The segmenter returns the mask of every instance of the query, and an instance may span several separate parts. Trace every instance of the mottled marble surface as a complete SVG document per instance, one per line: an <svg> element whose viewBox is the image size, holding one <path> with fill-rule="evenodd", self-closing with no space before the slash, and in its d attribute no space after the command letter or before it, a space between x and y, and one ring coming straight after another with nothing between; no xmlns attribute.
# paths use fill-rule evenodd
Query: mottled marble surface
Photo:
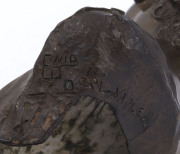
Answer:
<svg viewBox="0 0 180 154"><path fill-rule="evenodd" d="M57 128L45 143L41 144L24 147L12 147L1 144L0 147L1 151L0 154L128 154L127 145L126 139L122 131L122 129L113 112L112 108L106 103L95 99L91 97L82 97L77 104L72 107L66 114L64 118Z"/></svg>

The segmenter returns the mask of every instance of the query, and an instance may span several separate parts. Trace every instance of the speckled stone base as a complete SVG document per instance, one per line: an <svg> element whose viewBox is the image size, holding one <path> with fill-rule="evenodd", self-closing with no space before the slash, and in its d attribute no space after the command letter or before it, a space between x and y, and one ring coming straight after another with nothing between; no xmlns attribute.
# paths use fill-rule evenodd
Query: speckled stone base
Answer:
<svg viewBox="0 0 180 154"><path fill-rule="evenodd" d="M24 147L14 147L6 146L1 144L0 147L1 150L0 154L128 154L127 145L126 139L122 131L121 127L114 114L111 107L106 103L95 99L91 97L82 97L76 105L75 105L66 113L64 118L57 128L45 143L37 145L30 146Z"/></svg>

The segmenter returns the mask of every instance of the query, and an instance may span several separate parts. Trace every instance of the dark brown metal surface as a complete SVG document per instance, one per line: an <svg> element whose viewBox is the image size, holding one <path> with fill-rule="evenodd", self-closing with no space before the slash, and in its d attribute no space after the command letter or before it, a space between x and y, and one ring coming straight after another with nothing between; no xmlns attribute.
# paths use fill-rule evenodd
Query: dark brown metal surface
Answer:
<svg viewBox="0 0 180 154"><path fill-rule="evenodd" d="M145 0L144 2L133 5L127 12L126 15L127 16L132 19L146 31L156 39L159 43L162 49L165 54L170 68L173 73L176 74L180 81L180 0L149 0Z"/></svg>
<svg viewBox="0 0 180 154"><path fill-rule="evenodd" d="M107 102L112 106L115 115L121 125L127 140L130 153L135 154L152 154L156 153L171 154L175 153L179 139L179 111L175 87L173 79L166 62L164 55L157 42L132 21L122 15L122 12L115 9L111 9L83 8L67 19L58 24L56 28L52 31L45 44L42 51L35 64L34 68L12 82L0 91L0 142L5 144L18 146L41 143L45 141L62 119L64 114L78 99L81 95L91 96Z"/></svg>

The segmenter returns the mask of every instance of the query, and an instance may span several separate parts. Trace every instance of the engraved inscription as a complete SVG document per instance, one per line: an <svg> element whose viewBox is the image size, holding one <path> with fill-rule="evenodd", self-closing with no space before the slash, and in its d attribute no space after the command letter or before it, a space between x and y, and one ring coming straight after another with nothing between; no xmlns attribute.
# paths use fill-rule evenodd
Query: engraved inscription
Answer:
<svg viewBox="0 0 180 154"><path fill-rule="evenodd" d="M61 67L66 66L76 66L78 65L78 61L76 56L73 54L69 55L71 56L65 55L59 55L45 54L43 60L43 61L42 78L46 80L61 79Z"/></svg>
<svg viewBox="0 0 180 154"><path fill-rule="evenodd" d="M94 77L93 81L90 81L90 86L92 90L96 91L101 92L102 86L102 81L97 81L96 77L95 79Z"/></svg>
<svg viewBox="0 0 180 154"><path fill-rule="evenodd" d="M45 54L44 57L43 62L44 66L54 66L58 67L63 66L76 66L78 65L78 61L76 55L73 54L69 55L55 55Z"/></svg>
<svg viewBox="0 0 180 154"><path fill-rule="evenodd" d="M144 108L139 105L138 103L134 102L134 100L132 98L128 99L126 89L121 89L118 87L113 90L104 90L103 87L103 81L97 81L97 80L94 76L94 79L89 82L89 85L93 91L95 91L99 92L104 95L105 98L106 96L106 99L113 99L117 102L122 105L122 109L125 111L129 112L135 116L141 121L144 128L146 129L152 120L154 118L153 113L147 112L149 113L146 113ZM82 80L87 82L85 83L88 83L86 78Z"/></svg>
<svg viewBox="0 0 180 154"><path fill-rule="evenodd" d="M93 69L89 69L88 71L88 75L92 77L90 79L83 77L81 78L79 83L82 90L84 90L88 88L91 88L93 91L98 92L102 95L107 99L113 99L122 106L122 108L125 112L129 112L134 116L141 121L144 128L145 129L148 127L155 117L154 117L153 113L149 112L144 108L137 102L135 102L133 98L128 98L127 90L125 89L121 89L118 87L112 90L107 89L104 89L103 84L103 80L98 80L96 77L97 73L91 70ZM105 75L102 76L105 77ZM82 85L82 89L81 87Z"/></svg>
<svg viewBox="0 0 180 154"><path fill-rule="evenodd" d="M50 59L51 55L47 54L45 54L44 57L43 62L44 66L49 66L50 64Z"/></svg>
<svg viewBox="0 0 180 154"><path fill-rule="evenodd" d="M74 89L74 85L72 80L66 80L65 79L64 84L65 91L73 91Z"/></svg>
<svg viewBox="0 0 180 154"><path fill-rule="evenodd" d="M133 100L132 98L128 98L127 94L126 89L120 89L119 86L112 90L107 89L104 89L103 84L103 79L101 79L105 77L105 74L99 78L97 78L97 72L91 67L87 70L87 74L88 78L82 77L79 82L80 86L79 87L85 90L85 89L89 88L96 92L98 92L106 98L109 99L113 99L122 106L122 110L126 111L124 112L129 112L134 116L141 121L145 129L146 129L153 119L153 114L149 112L138 103ZM53 79L57 79L61 78L61 75L60 68L66 66L77 66L78 62L77 58L74 54L68 55L60 55L62 56L56 55L50 55L46 54L43 61L44 65L43 74L43 78L46 79L52 80ZM73 93L74 95L74 84L72 80L66 79L68 80L64 80L64 93Z"/></svg>
<svg viewBox="0 0 180 154"><path fill-rule="evenodd" d="M70 57L70 62L74 63L78 61L77 60L76 56L72 54Z"/></svg>
<svg viewBox="0 0 180 154"><path fill-rule="evenodd" d="M43 70L42 75L43 79L50 80L57 79L61 79L61 72L59 67L52 67L46 66L42 68L44 69Z"/></svg>
<svg viewBox="0 0 180 154"><path fill-rule="evenodd" d="M142 123L145 129L146 127L147 129L149 122L150 124L150 122L154 117L153 113L147 112L149 113L145 113L145 109L143 107L139 107L139 105L135 102L134 101L132 98L128 99L127 97L127 93L125 89L119 90L119 88L115 88L114 90L103 90L103 91L106 95L107 98L112 98L122 105L123 105L122 107L124 111L127 111L131 113L139 119Z"/></svg>

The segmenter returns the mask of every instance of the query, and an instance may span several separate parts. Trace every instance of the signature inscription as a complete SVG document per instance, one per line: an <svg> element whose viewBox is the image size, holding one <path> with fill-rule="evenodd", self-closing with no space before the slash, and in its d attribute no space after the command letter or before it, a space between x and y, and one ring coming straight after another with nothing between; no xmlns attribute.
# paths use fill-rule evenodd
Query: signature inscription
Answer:
<svg viewBox="0 0 180 154"><path fill-rule="evenodd" d="M74 84L72 80L65 80L64 83L64 87L65 91L73 91L74 89Z"/></svg>
<svg viewBox="0 0 180 154"><path fill-rule="evenodd" d="M61 79L61 71L59 67L52 67L47 66L43 67L42 75L43 79L50 80L57 79Z"/></svg>
<svg viewBox="0 0 180 154"><path fill-rule="evenodd" d="M142 123L144 128L148 127L148 125L153 118L153 113L149 112L147 113L145 112L145 108L141 106L140 107L138 102L137 104L132 98L128 99L128 95L126 91L126 89L121 89L121 91L119 87L118 87L113 90L104 90L103 92L105 93L106 97L110 97L112 98L120 104L122 105L122 109L125 111L129 112L138 118Z"/></svg>
<svg viewBox="0 0 180 154"><path fill-rule="evenodd" d="M43 61L42 78L46 80L48 80L61 79L62 77L61 71L61 67L72 66L70 67L76 66L78 65L78 61L76 56L74 54L68 55L57 55L45 54L43 60Z"/></svg>
<svg viewBox="0 0 180 154"><path fill-rule="evenodd" d="M95 77L94 80L87 81L89 80L83 77L83 84L89 87L94 91L98 92L102 95L107 99L113 99L121 105L123 110L131 113L132 114L142 122L144 129L146 129L151 122L154 118L154 117L153 113L149 112L147 112L145 108L141 106L140 105L139 103L134 101L134 99L130 98L128 98L127 90L125 89L121 89L118 87L113 90L105 90L103 87L103 81L97 81ZM86 81L86 85L85 83Z"/></svg>
<svg viewBox="0 0 180 154"><path fill-rule="evenodd" d="M143 107L140 103L134 101L134 99L129 97L126 89L122 89L118 86L114 89L108 90L110 89L104 89L106 88L102 85L105 83L103 78L107 75L102 72L98 75L96 71L92 68L87 69L87 75L86 75L79 80L78 84L74 84L74 81L70 79L63 80L64 82L62 86L63 90L64 88L63 93L61 88L59 90L58 94L70 93L75 94L74 90L77 89L84 91L87 89L92 89L95 93L99 93L102 96L108 100L109 99L114 100L121 106L123 111L125 112L129 112L134 116L141 121L144 128L146 129L150 124L153 121L154 117L153 113L147 111L147 109ZM71 67L78 66L78 62L77 58L74 54L68 55L54 55L46 54L44 55L43 64L43 68L42 75L43 79L48 80L59 79L63 79L61 71L61 68L70 66Z"/></svg>
<svg viewBox="0 0 180 154"><path fill-rule="evenodd" d="M67 55L57 55L45 54L44 57L43 62L44 66L57 66L55 67L59 66L57 67L64 66L76 66L78 65L78 61L76 56L73 54L69 55L71 56Z"/></svg>

